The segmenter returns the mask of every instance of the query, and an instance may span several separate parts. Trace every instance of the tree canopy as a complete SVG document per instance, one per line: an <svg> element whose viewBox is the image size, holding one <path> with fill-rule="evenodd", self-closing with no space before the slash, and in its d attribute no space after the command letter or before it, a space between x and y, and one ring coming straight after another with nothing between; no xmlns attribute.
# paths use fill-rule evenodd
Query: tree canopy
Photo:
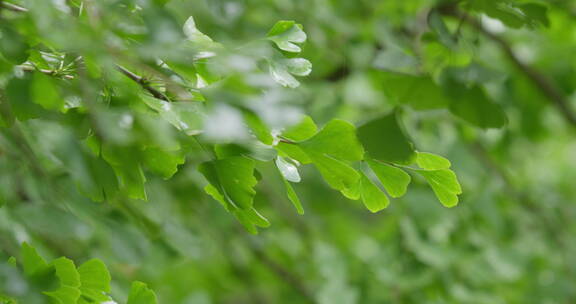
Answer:
<svg viewBox="0 0 576 304"><path fill-rule="evenodd" d="M313 303L566 303L575 302L576 234L576 149L576 0L408 0L400 1L350 0L0 0L0 304Z"/></svg>

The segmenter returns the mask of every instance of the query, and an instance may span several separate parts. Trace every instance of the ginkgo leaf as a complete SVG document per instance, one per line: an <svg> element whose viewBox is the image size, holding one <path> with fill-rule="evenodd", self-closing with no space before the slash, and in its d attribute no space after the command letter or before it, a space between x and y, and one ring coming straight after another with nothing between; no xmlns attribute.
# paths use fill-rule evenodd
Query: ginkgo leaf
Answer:
<svg viewBox="0 0 576 304"><path fill-rule="evenodd" d="M150 97L146 95L142 95L142 100L151 108L157 111L162 118L171 124L177 129L189 135L195 135L201 133L204 120L204 116L201 103L195 102L173 102L169 102Z"/></svg>
<svg viewBox="0 0 576 304"><path fill-rule="evenodd" d="M360 183L360 194L363 202L367 209L374 213L379 211L385 208L389 205L389 200L387 196L361 172Z"/></svg>
<svg viewBox="0 0 576 304"><path fill-rule="evenodd" d="M50 77L41 73L34 73L33 80L31 85L32 95L34 102L40 105L46 109L53 110L61 110L64 105L64 99L60 95L57 85L56 81Z"/></svg>
<svg viewBox="0 0 576 304"><path fill-rule="evenodd" d="M256 138L266 145L273 145L274 139L268 126L264 123L260 117L250 110L245 109L242 111L245 122L251 130Z"/></svg>
<svg viewBox="0 0 576 304"><path fill-rule="evenodd" d="M301 164L308 164L312 162L310 158L304 151L301 147L293 143L288 143L280 142L276 145L276 149L281 156L288 157L297 161Z"/></svg>
<svg viewBox="0 0 576 304"><path fill-rule="evenodd" d="M243 210L239 209L232 212L238 220L250 233L257 234L258 231L256 227L266 228L270 226L269 221L263 216L254 208L249 208L251 209Z"/></svg>
<svg viewBox="0 0 576 304"><path fill-rule="evenodd" d="M484 129L493 128L500 128L505 126L508 121L507 117L501 106L489 99L481 88L477 86L470 88L466 88L461 85L459 86L450 83L448 90L451 92L452 100L450 106L450 111L455 115L472 124Z"/></svg>
<svg viewBox="0 0 576 304"><path fill-rule="evenodd" d="M294 88L299 87L300 83L289 71L287 67L284 64L274 61L270 63L270 74L275 81L281 85L285 87Z"/></svg>
<svg viewBox="0 0 576 304"><path fill-rule="evenodd" d="M307 60L303 58L291 58L287 59L272 60L270 63L270 73L273 79L278 83L285 87L294 88L298 87L301 83L292 75L299 76L307 76L311 73L312 69L312 64Z"/></svg>
<svg viewBox="0 0 576 304"><path fill-rule="evenodd" d="M368 164L384 187L390 196L394 198L400 197L404 195L411 180L410 175L403 170L399 168L380 162L372 160L367 160Z"/></svg>
<svg viewBox="0 0 576 304"><path fill-rule="evenodd" d="M226 203L228 210L241 209L250 209L253 203L253 199L256 193L253 188L258 182L254 175L254 161L250 159L240 156L235 156L211 161L200 164L199 170L211 185L209 194L214 194L214 190L218 193L218 197Z"/></svg>
<svg viewBox="0 0 576 304"><path fill-rule="evenodd" d="M105 294L110 292L110 287L111 277L105 264L101 261L97 259L91 259L81 265L78 269L81 284L80 289L83 297L87 297L95 301L105 302L109 297Z"/></svg>
<svg viewBox="0 0 576 304"><path fill-rule="evenodd" d="M350 195L350 190L356 186L359 179L360 175L355 169L343 161L339 160L327 155L317 154L311 156L314 164L322 175L325 181L333 188L340 191L344 195L352 199L358 199L355 195Z"/></svg>
<svg viewBox="0 0 576 304"><path fill-rule="evenodd" d="M411 142L405 134L394 112L393 112L370 121L360 126L357 131L359 139L370 157L377 160L392 162L410 163L414 155L415 151Z"/></svg>
<svg viewBox="0 0 576 304"><path fill-rule="evenodd" d="M424 152L417 152L416 160L416 164L421 168L427 170L433 170L448 169L452 166L449 160L441 156L435 154Z"/></svg>
<svg viewBox="0 0 576 304"><path fill-rule="evenodd" d="M298 124L295 125L288 128L281 133L281 137L294 141L303 141L310 138L316 134L318 129L312 118L309 116L305 115Z"/></svg>
<svg viewBox="0 0 576 304"><path fill-rule="evenodd" d="M21 256L23 268L26 275L30 276L40 272L44 271L48 268L48 264L46 262L38 253L36 249L24 242L22 245L20 254Z"/></svg>
<svg viewBox="0 0 576 304"><path fill-rule="evenodd" d="M75 304L80 299L81 293L79 289L75 287L69 286L62 286L57 289L53 291L48 291L42 292L46 295L52 298L56 303L67 304Z"/></svg>
<svg viewBox="0 0 576 304"><path fill-rule="evenodd" d="M342 120L334 119L329 122L314 136L298 144L309 156L313 154L328 155L340 160L351 161L357 161L362 160L364 151L356 135L356 128L351 124Z"/></svg>
<svg viewBox="0 0 576 304"><path fill-rule="evenodd" d="M202 44L206 44L214 41L208 36L203 33L197 29L196 24L194 19L191 15L186 21L183 27L183 30L186 37L193 42Z"/></svg>
<svg viewBox="0 0 576 304"><path fill-rule="evenodd" d="M284 179L284 184L286 188L286 193L288 198L292 203L296 209L299 214L304 214L304 210L301 202L298 196L294 190L292 186L288 181Z"/></svg>
<svg viewBox="0 0 576 304"><path fill-rule="evenodd" d="M386 95L393 103L399 105L403 104L408 105L417 110L428 110L433 109L446 108L449 103L441 87L435 83L431 77L427 76L418 76L396 73L382 73L378 75L382 80L382 85Z"/></svg>
<svg viewBox="0 0 576 304"><path fill-rule="evenodd" d="M285 59L281 61L288 71L290 73L297 76L308 76L312 71L312 66L311 62L306 59L302 58L288 58L290 59Z"/></svg>
<svg viewBox="0 0 576 304"><path fill-rule="evenodd" d="M60 286L56 290L50 291L45 291L44 293L59 303L66 304L75 304L81 296L81 292L79 288L81 284L80 280L80 276L72 260L62 257L55 260L50 263L54 266L56 277L58 278Z"/></svg>
<svg viewBox="0 0 576 304"><path fill-rule="evenodd" d="M305 42L307 38L306 33L302 29L302 25L297 24L293 21L278 21L268 33L267 38L272 41L276 44L278 48L284 51L297 53L301 51L301 48L297 44Z"/></svg>
<svg viewBox="0 0 576 304"><path fill-rule="evenodd" d="M54 265L56 275L59 279L61 285L66 286L76 287L80 287L81 283L80 280L80 276L73 261L64 257L53 260L51 264Z"/></svg>
<svg viewBox="0 0 576 304"><path fill-rule="evenodd" d="M449 207L455 207L458 203L458 195L462 193L461 187L454 172L448 169L444 169L440 170L434 170L430 171L422 170L415 170L425 178L433 190L435 194L438 199L444 206Z"/></svg>
<svg viewBox="0 0 576 304"><path fill-rule="evenodd" d="M173 176L178 170L178 166L184 164L185 160L184 156L178 152L172 151L166 151L159 148L155 148L151 147L144 150L143 153L143 158L145 163L147 167L158 174L162 175L163 178L167 179Z"/></svg>
<svg viewBox="0 0 576 304"><path fill-rule="evenodd" d="M149 289L146 284L137 281L133 282L130 291L127 302L127 304L157 304L157 299L156 295L153 290Z"/></svg>
<svg viewBox="0 0 576 304"><path fill-rule="evenodd" d="M26 61L29 55L29 50L30 46L28 42L23 36L7 23L2 23L0 26L0 37L2 37L2 43L0 43L0 53L3 57L16 64L20 64Z"/></svg>

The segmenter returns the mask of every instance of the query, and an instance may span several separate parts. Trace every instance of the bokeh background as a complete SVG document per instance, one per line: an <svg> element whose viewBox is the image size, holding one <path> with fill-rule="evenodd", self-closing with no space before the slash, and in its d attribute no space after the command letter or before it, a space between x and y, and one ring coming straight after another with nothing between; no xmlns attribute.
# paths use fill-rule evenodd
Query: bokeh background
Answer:
<svg viewBox="0 0 576 304"><path fill-rule="evenodd" d="M164 7L171 20L180 27L192 15L199 30L224 45L235 46L263 37L277 20L294 20L302 25L308 36L301 55L312 62L313 70L297 89L271 88L264 96L282 105L285 113L306 113L321 125L335 117L358 123L396 107L382 84L382 71L424 73L434 78L450 67L461 72L460 77L478 83L505 112L508 122L501 128L482 129L442 109L422 111L404 106L400 115L418 150L432 152L449 158L464 190L457 208L443 208L423 179L415 177L406 196L393 200L387 209L372 215L357 201L350 201L329 188L312 166L301 167L302 182L294 186L304 204L305 215L298 215L285 196L282 182L272 163L258 163L258 168L264 177L258 185L255 206L273 224L253 236L203 191L204 181L196 169L204 157L197 147L190 147L186 162L171 179L147 173L147 201L128 199L114 202L94 203L79 193L71 181L55 170L42 177L26 167L30 160L8 157L8 134L0 144L0 179L5 206L0 209L0 259L17 254L20 242L28 241L47 257L66 256L80 262L96 256L107 264L113 277L113 293L119 303L124 302L131 280L145 281L157 293L160 303L491 303L572 303L576 301L576 129L523 70L514 64L498 43L457 17L442 17L452 35L457 32L458 48L443 48L430 29L428 18L431 10L453 2L426 0L385 1L363 0L209 0L171 0ZM519 59L553 82L573 110L576 100L576 1L535 1L547 8L546 22L516 27L471 8L471 12L486 28L505 40ZM41 148L55 144L66 131L52 124L30 120L22 131ZM62 36L72 37L70 45L80 44L76 37L92 37L88 30L51 27L52 39L66 45ZM9 291L20 283L0 274L0 287ZM106 22L120 22L122 15L111 10ZM112 80L139 91L125 79ZM470 0L488 5L506 1ZM21 1L28 7L41 4L37 1ZM16 193L26 192L26 201Z"/></svg>

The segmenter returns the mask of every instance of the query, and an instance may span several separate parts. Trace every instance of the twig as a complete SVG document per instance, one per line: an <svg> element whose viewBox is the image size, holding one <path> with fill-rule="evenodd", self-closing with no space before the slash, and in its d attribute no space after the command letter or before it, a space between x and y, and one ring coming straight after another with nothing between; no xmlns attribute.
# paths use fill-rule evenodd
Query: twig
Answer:
<svg viewBox="0 0 576 304"><path fill-rule="evenodd" d="M116 65L117 69L125 75L131 79L139 84L143 88L156 98L169 102L170 100L166 95L151 86L148 81L144 78L140 76L117 64ZM16 12L25 13L29 11L27 8L21 7L17 5L0 1L0 7ZM39 71L43 73L51 75L55 75L57 72L49 70L44 70L40 69ZM31 71L36 69L28 67L21 67L26 71ZM70 75L63 75L64 78L69 79L73 79L74 77Z"/></svg>
<svg viewBox="0 0 576 304"><path fill-rule="evenodd" d="M117 69L129 78L136 82L137 83L143 88L156 98L159 99L170 102L170 99L164 94L151 86L150 85L148 81L144 78L117 64L116 65Z"/></svg>
<svg viewBox="0 0 576 304"><path fill-rule="evenodd" d="M26 72L30 72L37 71L44 74L52 76L58 76L67 79L71 80L75 78L73 75L67 75L61 74L56 70L42 69L38 69L34 67L25 65L20 65L19 68Z"/></svg>
<svg viewBox="0 0 576 304"><path fill-rule="evenodd" d="M2 1L0 1L0 7L4 9L10 10L10 11L23 13L28 12L28 9L20 6Z"/></svg>

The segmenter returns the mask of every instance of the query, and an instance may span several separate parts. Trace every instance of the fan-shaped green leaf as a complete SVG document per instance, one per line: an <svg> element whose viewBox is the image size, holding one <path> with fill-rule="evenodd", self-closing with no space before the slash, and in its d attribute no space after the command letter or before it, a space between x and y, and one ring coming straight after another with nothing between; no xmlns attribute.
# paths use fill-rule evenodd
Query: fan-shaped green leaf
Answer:
<svg viewBox="0 0 576 304"><path fill-rule="evenodd" d="M400 197L404 195L411 180L410 175L403 170L399 168L380 162L372 160L367 160L370 167L374 172L390 196L394 198Z"/></svg>
<svg viewBox="0 0 576 304"><path fill-rule="evenodd" d="M385 208L389 205L389 200L387 196L362 173L361 172L360 183L360 192L362 200L367 209L374 213L379 211Z"/></svg>

